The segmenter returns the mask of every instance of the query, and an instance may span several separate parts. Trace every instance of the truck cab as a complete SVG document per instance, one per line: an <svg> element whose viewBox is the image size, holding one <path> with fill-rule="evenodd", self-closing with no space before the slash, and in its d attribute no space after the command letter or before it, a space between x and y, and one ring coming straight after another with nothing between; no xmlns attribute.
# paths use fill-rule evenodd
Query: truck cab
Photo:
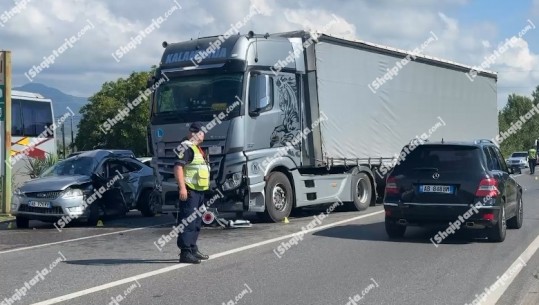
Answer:
<svg viewBox="0 0 539 305"><path fill-rule="evenodd" d="M159 177L164 212L175 210L178 199L178 189L173 172L178 146L187 135L189 125L196 120L205 124L206 137L201 147L209 156L212 189L219 188L225 196L212 206L223 212L265 211L264 187L266 175L275 167L285 167L286 171L314 162L314 157L301 152L300 146L306 147L313 138L312 134L303 137L300 133L302 121L306 119L305 112L310 110L300 99L302 83L308 81L302 49L297 51L302 42L300 38L289 38L277 36L249 34L245 35L207 37L174 44L164 43L165 50L156 73L151 82L158 83L161 78L169 79L155 90L151 105L151 121L148 131L149 147L154 158L153 163ZM290 201L280 207L286 218L291 208L293 194L282 194Z"/></svg>

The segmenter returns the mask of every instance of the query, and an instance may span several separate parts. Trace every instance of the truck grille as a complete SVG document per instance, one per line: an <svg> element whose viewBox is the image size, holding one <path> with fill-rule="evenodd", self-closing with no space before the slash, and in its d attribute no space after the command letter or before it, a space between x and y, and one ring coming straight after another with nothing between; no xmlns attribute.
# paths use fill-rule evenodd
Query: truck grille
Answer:
<svg viewBox="0 0 539 305"><path fill-rule="evenodd" d="M63 192L61 191L51 191L49 192L37 192L25 193L26 196L31 198L48 199L55 199Z"/></svg>
<svg viewBox="0 0 539 305"><path fill-rule="evenodd" d="M161 175L163 175L164 180L173 179L174 177L173 168L174 170L174 164L177 160L177 156L173 149L177 148L180 142L169 142L164 144L162 148L164 153L159 157L158 164L158 170ZM210 158L210 177L213 181L219 177L219 171L223 157L223 155L211 155ZM224 143L211 143L202 144L202 148L206 151L206 145L214 145L215 144L220 145L224 145Z"/></svg>
<svg viewBox="0 0 539 305"><path fill-rule="evenodd" d="M21 212L27 212L43 214L63 214L63 211L61 207L44 208L32 207L31 207L27 205L21 205L18 211Z"/></svg>
<svg viewBox="0 0 539 305"><path fill-rule="evenodd" d="M162 159L158 161L158 169L160 174L164 176L165 180L173 178L174 176L173 170L176 159L172 159L166 158L168 159ZM219 174L219 171L223 158L222 156L212 156L209 161L210 165L210 176L211 180L216 180Z"/></svg>

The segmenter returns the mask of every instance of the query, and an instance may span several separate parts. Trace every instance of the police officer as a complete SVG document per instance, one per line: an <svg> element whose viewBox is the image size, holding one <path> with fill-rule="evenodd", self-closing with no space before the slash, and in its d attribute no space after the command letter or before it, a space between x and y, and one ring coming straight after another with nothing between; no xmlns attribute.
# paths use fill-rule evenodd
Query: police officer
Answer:
<svg viewBox="0 0 539 305"><path fill-rule="evenodd" d="M196 122L190 125L188 137L183 139L177 151L178 159L175 165L174 170L175 177L179 188L179 213L180 221L187 220L189 217L192 221L194 216L194 221L188 222L188 220L183 233L178 234L177 245L180 249L180 263L198 264L209 257L198 250L197 241L202 225L202 219L199 212L195 214L195 210L204 205L205 192L209 189L209 182L210 168L203 152L198 146L204 139L204 134L201 122Z"/></svg>
<svg viewBox="0 0 539 305"><path fill-rule="evenodd" d="M535 167L537 163L537 150L534 148L536 147L533 147L529 149L528 154L528 159L530 171L530 173L532 176L535 172Z"/></svg>

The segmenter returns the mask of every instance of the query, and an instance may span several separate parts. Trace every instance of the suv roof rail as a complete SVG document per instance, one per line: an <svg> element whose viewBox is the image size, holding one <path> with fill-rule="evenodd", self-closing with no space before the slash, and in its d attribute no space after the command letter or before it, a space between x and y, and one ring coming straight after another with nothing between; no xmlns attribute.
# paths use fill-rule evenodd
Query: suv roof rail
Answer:
<svg viewBox="0 0 539 305"><path fill-rule="evenodd" d="M426 143L427 141L428 143L428 139L422 140L423 139L413 138L409 141L408 145L411 145L414 141L415 140L422 141Z"/></svg>
<svg viewBox="0 0 539 305"><path fill-rule="evenodd" d="M487 143L494 144L492 140L486 139L478 139L474 141L474 144Z"/></svg>

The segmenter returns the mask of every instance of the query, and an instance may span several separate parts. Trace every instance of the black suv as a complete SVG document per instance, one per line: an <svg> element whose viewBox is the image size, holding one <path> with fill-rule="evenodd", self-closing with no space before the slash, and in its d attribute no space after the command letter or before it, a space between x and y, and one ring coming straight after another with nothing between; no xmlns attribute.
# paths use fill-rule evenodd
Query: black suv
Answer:
<svg viewBox="0 0 539 305"><path fill-rule="evenodd" d="M431 142L419 145L410 144L405 146L401 154L407 156L396 165L388 176L384 195L385 221L386 231L390 238L403 237L407 225L443 225L447 227L457 222L465 228L485 230L489 240L501 242L505 239L507 227L517 229L522 226L523 214L522 188L511 175L513 171L508 168L498 147L491 140L477 140L473 142Z"/></svg>

